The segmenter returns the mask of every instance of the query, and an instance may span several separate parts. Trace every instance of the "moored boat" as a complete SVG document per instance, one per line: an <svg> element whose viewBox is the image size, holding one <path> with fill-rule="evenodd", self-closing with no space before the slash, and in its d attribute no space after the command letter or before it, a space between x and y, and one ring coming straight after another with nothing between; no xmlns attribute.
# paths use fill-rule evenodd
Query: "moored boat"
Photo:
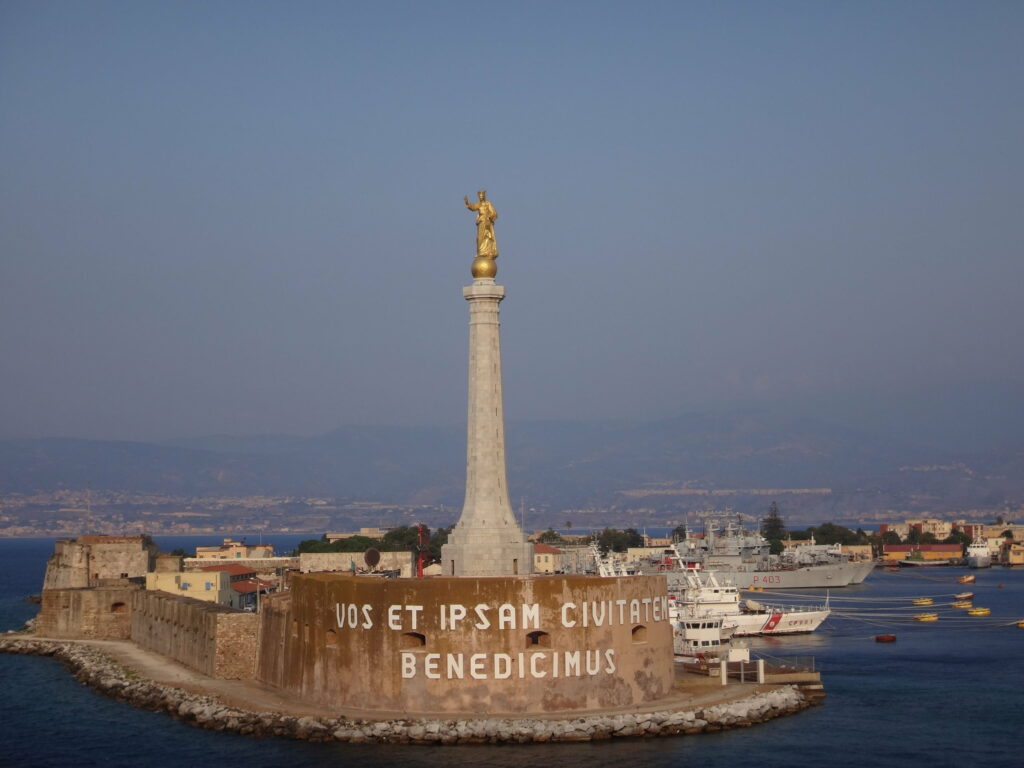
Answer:
<svg viewBox="0 0 1024 768"><path fill-rule="evenodd" d="M880 643L891 643L896 642L897 638L895 634L881 634L875 636L875 642Z"/></svg>
<svg viewBox="0 0 1024 768"><path fill-rule="evenodd" d="M968 547L966 553L966 560L968 567L978 569L991 567L992 563L992 559L991 552L986 542L976 538L971 543Z"/></svg>
<svg viewBox="0 0 1024 768"><path fill-rule="evenodd" d="M676 656L683 657L712 656L718 656L722 650L722 646L728 643L736 628L724 626L723 617L704 616L697 618L676 618L672 620L673 630L673 648Z"/></svg>
<svg viewBox="0 0 1024 768"><path fill-rule="evenodd" d="M963 584L972 583L976 583L976 576L973 574L965 574L958 577L957 582Z"/></svg>
<svg viewBox="0 0 1024 768"><path fill-rule="evenodd" d="M973 605L970 600L958 600L951 603L951 608L962 609L970 609Z"/></svg>
<svg viewBox="0 0 1024 768"><path fill-rule="evenodd" d="M703 536L696 536L687 531L684 539L671 545L660 558L638 564L642 573L661 572L668 577L670 590L685 588L682 571L713 571L730 580L740 589L764 588L769 589L833 588L861 582L873 569L874 563L853 562L834 545L817 545L812 542L791 548L781 555L771 555L769 542L758 532L744 529L735 515L724 513L719 517L705 519Z"/></svg>
<svg viewBox="0 0 1024 768"><path fill-rule="evenodd" d="M682 571L683 582L670 583L670 603L674 622L701 619L705 617L721 617L725 628L732 628L734 636L796 634L814 632L831 612L826 602L825 606L788 606L764 605L749 599L741 601L739 589L725 577L713 572Z"/></svg>
<svg viewBox="0 0 1024 768"><path fill-rule="evenodd" d="M938 614L933 612L925 613L918 614L913 617L915 621L922 622L934 622L938 620Z"/></svg>
<svg viewBox="0 0 1024 768"><path fill-rule="evenodd" d="M970 600L974 598L974 593L970 591L957 593L953 595L954 600Z"/></svg>
<svg viewBox="0 0 1024 768"><path fill-rule="evenodd" d="M941 559L929 560L923 559L910 558L898 561L901 567L931 567L948 566L953 565L953 561L948 559Z"/></svg>
<svg viewBox="0 0 1024 768"><path fill-rule="evenodd" d="M989 616L991 613L991 609L984 607L976 607L968 610L967 614L971 616Z"/></svg>
<svg viewBox="0 0 1024 768"><path fill-rule="evenodd" d="M928 597L923 597L912 600L912 604L916 606L929 606L933 604L933 599Z"/></svg>

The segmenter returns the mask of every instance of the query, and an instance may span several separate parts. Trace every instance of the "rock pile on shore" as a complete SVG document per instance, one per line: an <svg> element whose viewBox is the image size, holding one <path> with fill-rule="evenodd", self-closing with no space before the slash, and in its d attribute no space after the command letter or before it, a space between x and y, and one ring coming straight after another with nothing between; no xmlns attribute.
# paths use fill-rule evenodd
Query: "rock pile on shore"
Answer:
<svg viewBox="0 0 1024 768"><path fill-rule="evenodd" d="M784 687L728 703L697 710L582 716L559 720L529 718L449 719L353 720L345 718L296 717L274 712L254 712L226 706L215 699L143 679L94 648L81 644L39 640L22 635L0 637L0 652L53 656L66 665L78 680L106 695L142 708L166 712L175 718L202 728L261 736L273 736L314 741L326 741L431 744L559 742L600 740L616 737L642 737L690 734L748 726L802 710L810 704L795 687Z"/></svg>

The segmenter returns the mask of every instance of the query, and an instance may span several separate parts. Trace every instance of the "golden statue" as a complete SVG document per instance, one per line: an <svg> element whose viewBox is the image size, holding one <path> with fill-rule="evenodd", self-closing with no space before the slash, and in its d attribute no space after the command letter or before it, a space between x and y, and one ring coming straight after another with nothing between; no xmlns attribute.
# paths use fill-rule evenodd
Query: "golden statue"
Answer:
<svg viewBox="0 0 1024 768"><path fill-rule="evenodd" d="M494 223L498 217L497 213L492 203L486 199L486 190L479 190L477 194L479 202L471 203L468 197L464 197L465 205L469 210L477 212L476 221L477 230L476 247L476 259L473 265L473 277L493 277L496 273L496 264L492 261L498 257L498 253L494 231Z"/></svg>

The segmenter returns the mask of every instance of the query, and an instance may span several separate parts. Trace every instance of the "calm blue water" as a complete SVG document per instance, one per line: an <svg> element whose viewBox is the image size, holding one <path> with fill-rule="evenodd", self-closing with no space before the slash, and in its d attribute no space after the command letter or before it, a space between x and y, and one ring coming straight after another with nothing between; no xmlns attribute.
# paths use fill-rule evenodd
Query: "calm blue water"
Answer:
<svg viewBox="0 0 1024 768"><path fill-rule="evenodd" d="M953 582L962 569L941 569L924 573L875 573L862 586L833 591L833 608L845 613L883 604L848 600L947 594L967 588L977 593L975 604L990 607L994 615L988 619L946 618L931 625L899 623L883 626L852 619L830 619L823 632L804 637L764 639L756 644L775 656L814 655L823 671L828 695L824 704L798 715L748 729L691 737L565 745L412 747L311 744L207 732L105 698L76 683L58 663L50 659L0 655L0 766L180 766L204 765L289 766L460 766L586 765L590 768L689 766L696 768L803 766L996 766L1022 766L1020 728L1024 721L1024 629L994 626L1024 617L1024 571L997 569L979 572L977 585L962 587ZM0 630L17 627L37 610L23 602L24 595L38 591L53 540L0 540ZM163 550L216 541L168 537L157 539ZM897 644L875 644L873 635L886 630L898 634ZM293 546L302 536L265 537L281 549Z"/></svg>

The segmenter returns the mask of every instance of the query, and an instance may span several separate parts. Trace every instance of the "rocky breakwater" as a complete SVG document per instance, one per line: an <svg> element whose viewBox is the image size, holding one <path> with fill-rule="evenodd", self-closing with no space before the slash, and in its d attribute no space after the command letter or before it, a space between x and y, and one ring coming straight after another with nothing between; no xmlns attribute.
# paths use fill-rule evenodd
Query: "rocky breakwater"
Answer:
<svg viewBox="0 0 1024 768"><path fill-rule="evenodd" d="M785 686L738 700L698 709L584 716L569 719L495 718L462 720L406 718L393 720L297 717L275 712L255 712L228 706L215 699L144 679L87 644L36 639L25 635L0 636L0 653L54 656L69 668L77 680L106 695L142 708L166 712L176 719L211 730L316 741L330 741L417 744L514 743L588 741L622 737L648 737L698 733L744 727L803 710L812 703L795 687Z"/></svg>

